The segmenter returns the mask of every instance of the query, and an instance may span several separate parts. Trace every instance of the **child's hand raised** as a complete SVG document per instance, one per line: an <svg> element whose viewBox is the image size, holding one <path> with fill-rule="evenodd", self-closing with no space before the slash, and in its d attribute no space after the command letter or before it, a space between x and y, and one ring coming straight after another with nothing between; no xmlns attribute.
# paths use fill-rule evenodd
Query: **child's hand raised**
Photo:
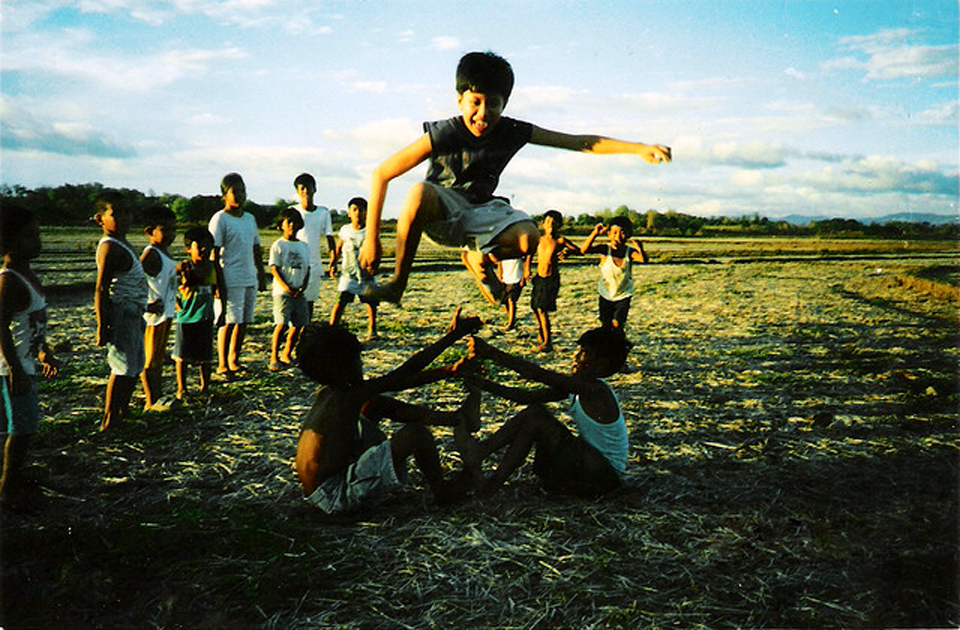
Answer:
<svg viewBox="0 0 960 630"><path fill-rule="evenodd" d="M474 336L470 336L467 340L468 355L466 360L471 361L481 359L488 355L490 347L485 341Z"/></svg>
<svg viewBox="0 0 960 630"><path fill-rule="evenodd" d="M463 318L461 316L462 307L458 307L455 311L454 316L448 328L448 332L455 333L461 337L472 334L481 328L483 324L479 317L475 316Z"/></svg>

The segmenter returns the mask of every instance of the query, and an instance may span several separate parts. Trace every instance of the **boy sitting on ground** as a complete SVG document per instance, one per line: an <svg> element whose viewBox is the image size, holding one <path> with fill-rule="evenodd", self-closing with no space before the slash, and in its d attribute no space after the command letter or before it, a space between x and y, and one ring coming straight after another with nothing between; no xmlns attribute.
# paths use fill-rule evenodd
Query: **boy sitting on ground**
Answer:
<svg viewBox="0 0 960 630"><path fill-rule="evenodd" d="M473 360L489 360L515 372L523 378L545 384L547 389L531 390L503 385L478 375L475 370L458 368L466 383L505 398L529 405L504 423L491 437L479 442L466 432L456 432L458 447L464 454L465 473L476 479L482 479L480 463L502 448L506 450L496 470L486 481L479 484L479 494L488 496L494 493L524 462L532 447L536 447L534 470L548 493L588 497L602 495L618 488L627 463L629 443L625 420L615 393L603 379L617 372L625 361L630 346L621 330L610 328L596 328L585 333L579 338L571 375L562 374L542 367L491 346L479 338L471 337L469 343L471 353L466 365ZM570 403L569 412L577 428L576 436L546 409L543 403L560 400L567 397Z"/></svg>
<svg viewBox="0 0 960 630"><path fill-rule="evenodd" d="M415 354L400 366L380 377L364 379L360 343L352 333L340 327L307 327L297 351L299 365L304 374L321 385L313 405L304 418L297 448L296 468L307 502L329 514L352 511L376 501L401 486L405 478L406 459L412 456L430 487L437 502L444 503L464 495L467 489L462 481L445 479L433 437L427 425L461 426L455 433L461 436L463 424L474 430L479 422L479 392L471 394L459 410L443 412L399 401L381 394L437 380L442 370L432 375L423 370L446 349L463 337L476 331L480 325L479 318L460 319L458 309L448 332L441 338ZM388 439L377 426L382 418L389 418L405 424Z"/></svg>

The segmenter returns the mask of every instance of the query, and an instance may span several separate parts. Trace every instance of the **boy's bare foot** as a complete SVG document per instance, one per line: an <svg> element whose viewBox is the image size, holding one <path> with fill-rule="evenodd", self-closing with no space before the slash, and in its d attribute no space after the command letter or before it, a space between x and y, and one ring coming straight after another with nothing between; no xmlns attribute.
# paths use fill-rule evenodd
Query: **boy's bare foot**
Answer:
<svg viewBox="0 0 960 630"><path fill-rule="evenodd" d="M502 283L491 265L478 264L471 257L467 251L461 251L461 259L464 265L474 278L484 298L491 304L495 306L499 306L502 300L504 288Z"/></svg>
<svg viewBox="0 0 960 630"><path fill-rule="evenodd" d="M400 305L403 291L397 288L393 282L383 284L369 285L364 289L363 294L364 299L375 304L382 302L389 302Z"/></svg>
<svg viewBox="0 0 960 630"><path fill-rule="evenodd" d="M554 351L554 347L553 347L552 343L542 343L535 348L535 352L540 353L549 353Z"/></svg>
<svg viewBox="0 0 960 630"><path fill-rule="evenodd" d="M271 362L268 369L273 372L278 372L282 370L283 366L278 362Z"/></svg>

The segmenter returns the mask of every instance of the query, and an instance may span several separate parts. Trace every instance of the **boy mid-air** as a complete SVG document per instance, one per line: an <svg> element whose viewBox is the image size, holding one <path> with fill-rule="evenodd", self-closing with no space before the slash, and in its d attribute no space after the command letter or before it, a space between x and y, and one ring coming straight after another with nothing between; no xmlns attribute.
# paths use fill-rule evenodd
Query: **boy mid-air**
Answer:
<svg viewBox="0 0 960 630"><path fill-rule="evenodd" d="M574 135L543 129L530 123L502 116L515 82L512 68L506 60L491 52L471 52L460 59L456 77L458 116L446 120L424 123L425 134L380 164L372 173L366 235L360 255L361 266L375 274L381 256L380 221L389 182L429 159L426 180L414 186L406 197L397 222L395 270L390 282L369 288L367 297L380 301L400 302L422 234L443 245L468 248L462 259L488 301L498 304L502 287L495 273L498 260L532 255L539 237L536 224L523 212L513 209L507 200L494 194L500 175L512 157L527 143L595 154L635 154L650 163L670 162L670 147L617 140L595 135Z"/></svg>
<svg viewBox="0 0 960 630"><path fill-rule="evenodd" d="M355 335L340 326L308 326L297 349L298 362L305 375L321 385L311 408L304 417L298 442L295 465L306 500L313 506L329 514L350 512L376 502L401 486L405 479L406 460L412 456L430 487L437 502L442 503L464 496L469 489L464 479L445 479L435 442L427 425L455 426L455 433L475 430L479 422L479 391L469 395L460 409L452 411L436 411L382 395L436 380L453 372L442 367L432 373L422 371L446 349L463 337L476 331L481 324L478 318L459 318L459 308L448 332L441 338L415 354L394 370L376 378L364 379L360 344ZM384 417L400 422L404 425L387 438L377 425Z"/></svg>

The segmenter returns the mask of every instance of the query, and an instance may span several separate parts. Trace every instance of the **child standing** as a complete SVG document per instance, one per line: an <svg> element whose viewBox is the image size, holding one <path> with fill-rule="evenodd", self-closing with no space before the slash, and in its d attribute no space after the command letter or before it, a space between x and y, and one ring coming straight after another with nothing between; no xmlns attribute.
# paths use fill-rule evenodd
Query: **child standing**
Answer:
<svg viewBox="0 0 960 630"><path fill-rule="evenodd" d="M537 320L540 345L536 348L536 352L549 352L553 350L551 325L549 313L555 311L560 285L559 262L567 252L579 252L578 248L571 242L559 234L563 221L563 216L559 211L551 209L545 213L540 228L542 233L537 248L537 274L532 277L531 307Z"/></svg>
<svg viewBox="0 0 960 630"><path fill-rule="evenodd" d="M98 269L94 302L97 323L96 342L98 346L106 346L108 350L107 358L111 371L106 393L104 414L100 429L103 431L125 418L132 393L144 367L144 314L147 298L147 282L140 260L126 237L132 221L131 212L120 192L109 191L100 195L95 203L95 219L104 232L98 246L96 256Z"/></svg>
<svg viewBox="0 0 960 630"><path fill-rule="evenodd" d="M278 220L283 236L274 242L269 252L269 268L273 278L272 294L273 298L274 329L271 348L270 371L278 371L282 369L282 364L290 365L291 361L291 353L298 339L300 331L309 321L306 298L304 292L307 287L311 276L310 253L308 245L298 240L296 235L303 228L303 220L299 212L293 208L287 208L280 213ZM278 351L284 330L288 330L283 352Z"/></svg>
<svg viewBox="0 0 960 630"><path fill-rule="evenodd" d="M213 236L205 227L194 227L186 230L183 239L188 259L178 264L179 288L176 299L177 304L175 349L173 355L176 362L177 386L177 398L182 400L186 394L186 364L199 364L200 393L206 393L209 385L211 369L214 325L215 321L214 297L221 302L219 319L223 319L226 308L222 305L226 301L225 288L219 264L212 260Z"/></svg>
<svg viewBox="0 0 960 630"><path fill-rule="evenodd" d="M298 443L295 463L306 501L327 513L348 512L369 505L401 486L406 478L406 462L412 455L438 502L453 500L466 493L463 480L445 479L434 439L426 425L455 426L459 436L466 425L469 431L479 420L479 392L469 395L460 410L442 412L384 397L384 392L401 390L430 380L416 380L425 374L424 368L457 340L477 330L481 324L477 318L460 319L458 309L450 329L443 337L412 356L400 366L378 378L364 379L360 343L354 335L342 327L309 327L298 349L298 362L304 374L321 385L312 408L305 415ZM379 428L378 423L385 417L405 424L388 439Z"/></svg>
<svg viewBox="0 0 960 630"><path fill-rule="evenodd" d="M633 238L633 224L627 216L617 216L610 221L610 227L606 228L601 224L597 224L579 250L583 253L600 253L600 279L598 285L598 308L601 325L611 327L624 328L626 323L633 291L632 266L634 262L644 264L649 261L641 242ZM609 235L609 242L606 246L594 244L596 237L605 232Z"/></svg>
<svg viewBox="0 0 960 630"><path fill-rule="evenodd" d="M459 115L446 120L424 123L425 134L381 164L372 173L367 232L360 256L361 266L373 274L381 257L380 224L388 183L429 159L426 181L412 187L401 210L396 229L396 264L391 282L369 291L369 296L380 301L400 302L422 234L443 245L470 248L463 259L488 301L498 304L500 288L493 265L496 261L532 254L540 234L528 215L512 208L506 199L494 196L500 175L512 157L527 143L595 154L633 153L649 163L670 162L671 154L669 147L616 140L594 135L573 135L546 130L525 122L501 116L515 84L512 68L506 60L491 52L472 52L462 57L457 67L456 86Z"/></svg>
<svg viewBox="0 0 960 630"><path fill-rule="evenodd" d="M507 317L507 322L504 330L512 330L515 324L516 314L516 306L522 291L523 287L530 276L530 256L525 256L521 258L506 259L498 262L498 274L500 281L504 288L503 295L503 304Z"/></svg>
<svg viewBox="0 0 960 630"><path fill-rule="evenodd" d="M225 376L238 374L242 370L239 360L247 326L253 322L257 290L264 288L265 280L259 234L254 216L244 212L243 205L246 200L246 189L242 177L236 173L229 173L221 181L221 191L224 207L211 218L208 227L214 238L214 260L222 267L227 297L224 323L218 330L218 364L217 373Z"/></svg>
<svg viewBox="0 0 960 630"><path fill-rule="evenodd" d="M364 297L365 289L375 284L375 279L359 265L357 257L365 235L364 223L366 219L367 201L361 197L355 197L349 201L347 210L350 223L343 225L338 234L338 240L334 254L334 261L338 256L341 260L341 272L338 287L338 299L331 312L330 325L338 325L347 304L351 303L356 295L366 305L368 316L368 329L367 340L377 338L376 320L377 312L377 303Z"/></svg>
<svg viewBox="0 0 960 630"><path fill-rule="evenodd" d="M335 245L330 211L325 207L315 205L314 200L317 189L315 178L308 173L302 173L293 181L300 203L297 208L303 219L304 226L297 234L297 238L308 245L310 249L310 280L305 292L309 318L312 319L314 304L319 298L322 277L328 272L334 278ZM330 258L325 269L321 257L321 241L325 238Z"/></svg>
<svg viewBox="0 0 960 630"><path fill-rule="evenodd" d="M581 496L597 496L618 488L628 460L629 440L625 420L616 395L604 379L618 371L623 365L630 346L622 332L611 328L597 328L584 333L579 339L571 374L567 375L549 370L493 347L475 336L470 339L471 359L487 359L515 372L524 378L546 385L547 389L531 390L505 386L477 375L475 370L462 370L465 382L500 396L530 405L506 421L491 437L479 442L467 433L459 434L458 445L465 452L464 467L477 479L481 479L480 462L505 447L505 452L496 470L481 487L481 494L491 495L522 465L531 449L536 446L534 470L548 493ZM576 436L546 409L542 403L561 400L569 396L569 413L577 429Z"/></svg>
<svg viewBox="0 0 960 630"><path fill-rule="evenodd" d="M155 206L147 209L144 230L150 242L139 257L146 275L148 294L144 319L146 324L144 340L145 356L145 368L141 376L145 397L145 411L165 411L170 405L161 397L162 369L167 357L167 345L175 313L176 281L177 275L175 262L167 250L175 236L175 216L171 209L162 206Z"/></svg>
<svg viewBox="0 0 960 630"><path fill-rule="evenodd" d="M31 261L41 253L40 231L32 213L15 201L4 200L0 206L0 253L3 257L3 266L0 270L0 377L0 413L6 438L4 445L2 476L0 480L0 503L5 508L18 507L25 502L22 474L30 442L39 425L39 407L36 380L37 366L34 359L38 360L44 377L56 376L58 367L45 339L47 321L46 302L40 280L31 268Z"/></svg>

